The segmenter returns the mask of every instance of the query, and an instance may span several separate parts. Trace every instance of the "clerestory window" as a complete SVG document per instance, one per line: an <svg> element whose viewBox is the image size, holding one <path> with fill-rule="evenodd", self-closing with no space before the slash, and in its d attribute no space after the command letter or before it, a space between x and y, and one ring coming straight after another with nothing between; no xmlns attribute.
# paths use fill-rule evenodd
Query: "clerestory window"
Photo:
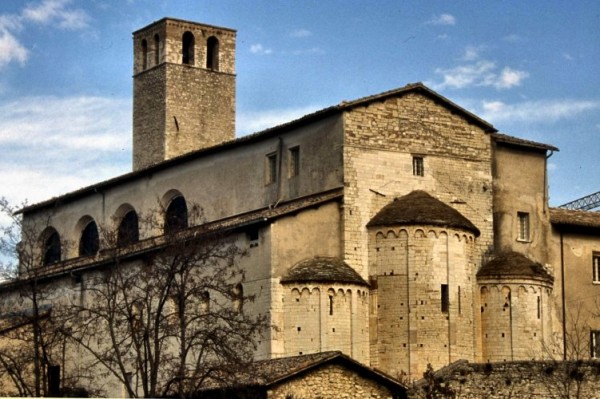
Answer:
<svg viewBox="0 0 600 399"><path fill-rule="evenodd" d="M265 165L265 184L271 184L277 182L277 154L273 153L266 156Z"/></svg>
<svg viewBox="0 0 600 399"><path fill-rule="evenodd" d="M60 237L57 231L50 227L49 230L45 235L46 237L43 242L43 246L42 250L43 256L43 265L48 265L60 261L61 257L61 246Z"/></svg>
<svg viewBox="0 0 600 399"><path fill-rule="evenodd" d="M126 246L134 243L139 240L139 225L137 213L133 210L131 210L125 214L125 215L120 221L117 233L117 246Z"/></svg>
<svg viewBox="0 0 600 399"><path fill-rule="evenodd" d="M79 245L79 256L89 256L94 255L98 252L99 248L99 238L98 229L96 224L92 219L85 227L82 231L80 240Z"/></svg>
<svg viewBox="0 0 600 399"><path fill-rule="evenodd" d="M171 234L176 233L188 227L188 215L187 206L185 200L183 196L178 196L172 199L167 208L165 214L164 230L165 234Z"/></svg>

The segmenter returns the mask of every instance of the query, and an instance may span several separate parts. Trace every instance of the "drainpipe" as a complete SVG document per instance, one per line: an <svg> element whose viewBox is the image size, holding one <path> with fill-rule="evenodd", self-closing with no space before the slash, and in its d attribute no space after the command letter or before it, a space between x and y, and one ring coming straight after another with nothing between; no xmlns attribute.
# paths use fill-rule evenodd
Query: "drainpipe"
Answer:
<svg viewBox="0 0 600 399"><path fill-rule="evenodd" d="M565 281L565 273L564 254L563 233L561 230L560 235L560 251L561 273L561 284L562 288L561 292L562 310L563 349L563 360L567 361L567 349L566 326L566 297L565 290L566 292Z"/></svg>

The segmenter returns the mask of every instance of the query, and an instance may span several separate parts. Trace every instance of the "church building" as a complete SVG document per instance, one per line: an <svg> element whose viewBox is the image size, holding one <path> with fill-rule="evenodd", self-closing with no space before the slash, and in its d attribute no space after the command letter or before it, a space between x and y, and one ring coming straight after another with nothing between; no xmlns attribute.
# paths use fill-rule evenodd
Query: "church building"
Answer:
<svg viewBox="0 0 600 399"><path fill-rule="evenodd" d="M594 318L596 296L600 295L600 217L598 213L549 207L547 163L557 147L503 134L486 121L418 82L326 108L248 136L235 138L236 34L235 30L165 17L133 33L133 172L21 209L24 226L45 225L38 235L39 268L63 292L86 286L86 270L105 261L97 230L106 225L119 232L123 245L135 245L169 232L138 228L137 218L160 205L170 215L186 216L193 203L203 208L204 222L228 232L248 254L240 260L246 273L242 291L257 298L243 310L267 315L272 328L265 332L254 355L257 361L338 351L358 363L405 381L419 380L430 363L435 370L461 359L481 363L566 357L571 314L577 309L586 322L585 355L600 359L600 319ZM15 282L0 285L0 313L14 311ZM183 228L195 228L193 220L184 220Z"/></svg>

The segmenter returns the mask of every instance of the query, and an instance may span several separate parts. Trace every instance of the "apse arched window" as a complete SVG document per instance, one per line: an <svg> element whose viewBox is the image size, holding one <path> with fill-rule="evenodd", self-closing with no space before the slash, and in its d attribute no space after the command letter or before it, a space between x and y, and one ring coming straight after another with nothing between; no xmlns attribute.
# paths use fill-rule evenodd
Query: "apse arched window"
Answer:
<svg viewBox="0 0 600 399"><path fill-rule="evenodd" d="M194 36L191 32L187 31L183 34L182 41L182 63L185 64L194 65L194 48L195 40Z"/></svg>
<svg viewBox="0 0 600 399"><path fill-rule="evenodd" d="M118 227L117 234L117 246L126 246L134 243L139 240L139 223L137 213L133 210L128 211L121 220Z"/></svg>
<svg viewBox="0 0 600 399"><path fill-rule="evenodd" d="M42 244L42 257L43 265L48 265L60 261L61 257L61 246L60 237L57 231L53 228L49 228L45 234Z"/></svg>
<svg viewBox="0 0 600 399"><path fill-rule="evenodd" d="M218 62L219 58L219 42L217 38L212 36L207 39L207 52L206 67L207 69L218 70L219 68Z"/></svg>
<svg viewBox="0 0 600 399"><path fill-rule="evenodd" d="M165 234L172 234L182 230L188 227L188 215L187 206L185 200L183 196L177 196L171 200L166 210L165 215L165 219L164 228Z"/></svg>
<svg viewBox="0 0 600 399"><path fill-rule="evenodd" d="M82 231L79 246L79 256L89 256L94 255L98 252L99 248L99 238L98 229L96 224L92 219L85 227Z"/></svg>
<svg viewBox="0 0 600 399"><path fill-rule="evenodd" d="M147 42L144 38L141 42L142 58L142 68L143 70L147 69L147 63L148 47Z"/></svg>
<svg viewBox="0 0 600 399"><path fill-rule="evenodd" d="M155 35L154 36L154 65L158 65L160 60L160 39L158 34L157 34Z"/></svg>

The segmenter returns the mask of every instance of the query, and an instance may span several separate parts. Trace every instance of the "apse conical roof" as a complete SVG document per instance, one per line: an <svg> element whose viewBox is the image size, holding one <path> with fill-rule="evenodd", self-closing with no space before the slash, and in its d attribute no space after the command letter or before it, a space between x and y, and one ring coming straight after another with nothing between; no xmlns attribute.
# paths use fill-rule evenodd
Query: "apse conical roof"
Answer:
<svg viewBox="0 0 600 399"><path fill-rule="evenodd" d="M402 197L397 198L380 210L371 220L366 227L382 226L413 225L430 225L455 228L472 231L477 237L480 233L479 229L469 220L458 211L450 206L433 197L424 191L420 190L416 190Z"/></svg>

